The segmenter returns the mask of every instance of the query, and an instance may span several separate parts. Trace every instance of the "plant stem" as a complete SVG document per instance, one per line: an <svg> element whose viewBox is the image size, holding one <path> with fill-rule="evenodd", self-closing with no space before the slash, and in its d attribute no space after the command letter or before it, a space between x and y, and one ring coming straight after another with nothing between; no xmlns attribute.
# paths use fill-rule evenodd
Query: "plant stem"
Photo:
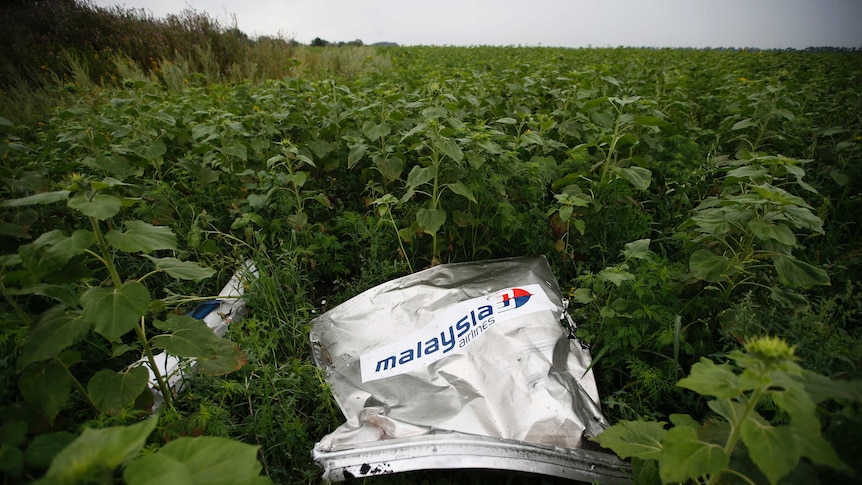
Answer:
<svg viewBox="0 0 862 485"><path fill-rule="evenodd" d="M736 446L741 438L741 429L742 425L746 420L748 416L756 407L766 388L765 386L755 390L746 402L746 406L744 411L737 422L731 423L732 429L731 433L724 447L724 451L729 457L733 450ZM717 483L722 473L718 473L711 476L707 485L713 485Z"/></svg>
<svg viewBox="0 0 862 485"><path fill-rule="evenodd" d="M87 403L95 412L99 413L100 411L90 398L88 393L79 380L74 376L66 365L56 356L53 357L54 362L62 366L70 378L74 386L83 397Z"/></svg>
<svg viewBox="0 0 862 485"><path fill-rule="evenodd" d="M116 288L120 289L123 285L122 279L121 279L111 258L109 247L103 236L98 220L94 217L88 217L93 228L96 240L102 252L102 258L100 258L108 270L114 284Z"/></svg>
<svg viewBox="0 0 862 485"><path fill-rule="evenodd" d="M139 341L142 345L150 366L156 378L159 388L168 407L174 409L172 396L169 388L157 365L151 348L144 332L144 317L142 316L140 325L135 325L135 330Z"/></svg>

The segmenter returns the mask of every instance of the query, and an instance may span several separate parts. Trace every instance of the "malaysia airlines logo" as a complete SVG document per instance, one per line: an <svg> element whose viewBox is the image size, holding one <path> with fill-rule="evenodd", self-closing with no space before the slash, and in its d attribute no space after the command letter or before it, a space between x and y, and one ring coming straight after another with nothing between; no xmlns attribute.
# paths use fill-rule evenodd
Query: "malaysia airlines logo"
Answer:
<svg viewBox="0 0 862 485"><path fill-rule="evenodd" d="M529 291L521 288L512 288L496 293L493 298L499 298L498 311L510 311L521 307L528 303L532 295Z"/></svg>
<svg viewBox="0 0 862 485"><path fill-rule="evenodd" d="M362 382L366 382L405 373L426 366L443 358L451 352L455 353L482 337L495 325L521 316L541 311L555 311L559 306L552 303L540 285L533 284L503 289L486 296L482 296L457 303L445 309L435 318L422 328L393 342L373 350L360 356Z"/></svg>

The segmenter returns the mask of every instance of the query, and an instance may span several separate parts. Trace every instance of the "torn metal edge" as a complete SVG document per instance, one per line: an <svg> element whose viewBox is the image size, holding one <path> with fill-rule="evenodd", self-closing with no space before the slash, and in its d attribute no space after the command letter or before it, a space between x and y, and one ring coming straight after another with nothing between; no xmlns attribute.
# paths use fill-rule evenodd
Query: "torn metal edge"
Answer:
<svg viewBox="0 0 862 485"><path fill-rule="evenodd" d="M324 469L322 479L328 482L409 471L444 469L491 469L527 472L575 480L605 484L632 484L632 470L629 464L610 454L586 449L572 449L452 432L387 440L341 450L324 450L316 446L312 451L312 459Z"/></svg>

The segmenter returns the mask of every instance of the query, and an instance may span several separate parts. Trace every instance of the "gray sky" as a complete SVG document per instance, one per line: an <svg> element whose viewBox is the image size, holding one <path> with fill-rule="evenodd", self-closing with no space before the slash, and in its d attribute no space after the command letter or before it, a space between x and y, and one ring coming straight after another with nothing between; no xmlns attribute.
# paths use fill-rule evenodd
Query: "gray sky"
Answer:
<svg viewBox="0 0 862 485"><path fill-rule="evenodd" d="M233 26L233 14L238 28L252 37L281 35L307 44L316 36L331 41L361 40L366 43L390 41L405 45L534 45L577 47L585 46L723 47L798 48L813 46L862 47L862 0L423 0L91 0L95 5L146 9L159 18L186 8L206 12L227 26Z"/></svg>

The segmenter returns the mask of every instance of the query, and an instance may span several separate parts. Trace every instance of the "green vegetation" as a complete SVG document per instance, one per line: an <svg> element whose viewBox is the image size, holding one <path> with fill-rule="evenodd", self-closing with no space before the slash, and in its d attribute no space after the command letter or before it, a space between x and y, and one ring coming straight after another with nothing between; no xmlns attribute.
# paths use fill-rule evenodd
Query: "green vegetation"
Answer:
<svg viewBox="0 0 862 485"><path fill-rule="evenodd" d="M376 284L432 264L534 254L547 255L569 300L581 340L591 345L603 409L615 427L597 440L635 461L639 481L775 482L781 479L848 483L860 476L862 345L860 187L862 160L862 56L857 52L769 52L696 50L300 46L283 39L251 39L194 11L164 20L121 10L98 10L69 0L45 11L20 4L19 27L3 31L32 52L3 50L0 104L0 383L0 466L6 483L143 480L143 469L165 468L175 480L205 480L206 463L191 458L215 450L236 458L231 484L263 474L277 483L315 483L320 471L309 461L311 445L343 420L311 358L307 334L313 316ZM247 285L249 315L229 328L227 339L214 339L184 315L200 298L215 294L247 258L261 273ZM158 348L202 361L202 370L152 418L143 357ZM523 475L463 472L382 477L376 482L523 482ZM61 36L27 37L61 13L69 19ZM94 442L118 443L104 453L91 453ZM652 439L652 448L625 448Z"/></svg>

